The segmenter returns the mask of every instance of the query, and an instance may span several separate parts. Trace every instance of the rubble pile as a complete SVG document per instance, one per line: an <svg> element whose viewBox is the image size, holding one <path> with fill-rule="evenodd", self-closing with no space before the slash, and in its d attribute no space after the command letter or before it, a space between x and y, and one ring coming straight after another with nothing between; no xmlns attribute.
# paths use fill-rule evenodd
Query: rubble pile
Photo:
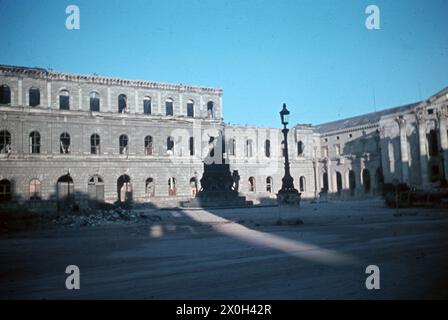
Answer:
<svg viewBox="0 0 448 320"><path fill-rule="evenodd" d="M60 225L72 227L91 227L108 224L144 223L149 222L156 222L162 220L161 216L148 213L143 211L124 209L118 208L113 210L104 210L81 212L76 213L64 214L55 217L51 220L51 224L56 225Z"/></svg>

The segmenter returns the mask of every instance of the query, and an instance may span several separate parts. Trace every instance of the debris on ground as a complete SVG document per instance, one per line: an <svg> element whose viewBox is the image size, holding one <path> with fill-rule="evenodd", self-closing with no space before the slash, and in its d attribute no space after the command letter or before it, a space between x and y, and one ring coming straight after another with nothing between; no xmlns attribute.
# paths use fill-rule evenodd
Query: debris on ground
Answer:
<svg viewBox="0 0 448 320"><path fill-rule="evenodd" d="M42 212L44 211L34 212L29 211L23 212L4 212L0 213L0 234L9 233L24 230L46 227L57 227L61 226L72 227L93 227L111 224L124 224L139 223L158 222L162 221L162 217L152 212L147 212L140 210L124 209L120 208L116 208L111 210L88 210L76 212Z"/></svg>

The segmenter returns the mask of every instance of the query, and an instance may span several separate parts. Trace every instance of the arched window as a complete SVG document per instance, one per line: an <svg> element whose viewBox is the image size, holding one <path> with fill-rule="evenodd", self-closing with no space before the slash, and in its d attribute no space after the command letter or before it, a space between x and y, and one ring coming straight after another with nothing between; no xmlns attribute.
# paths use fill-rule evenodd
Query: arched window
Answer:
<svg viewBox="0 0 448 320"><path fill-rule="evenodd" d="M62 110L69 110L70 108L70 95L68 91L66 90L61 90L59 94L59 109Z"/></svg>
<svg viewBox="0 0 448 320"><path fill-rule="evenodd" d="M214 105L213 101L209 101L207 104L207 115L208 119L214 119Z"/></svg>
<svg viewBox="0 0 448 320"><path fill-rule="evenodd" d="M299 157L304 156L304 147L305 147L303 142L302 141L298 141L297 146L297 153Z"/></svg>
<svg viewBox="0 0 448 320"><path fill-rule="evenodd" d="M155 186L154 179L150 177L151 178L147 178L145 184L145 192L148 198L149 197L154 197L155 195Z"/></svg>
<svg viewBox="0 0 448 320"><path fill-rule="evenodd" d="M268 158L272 157L271 156L271 145L270 140L266 140L265 143L265 156Z"/></svg>
<svg viewBox="0 0 448 320"><path fill-rule="evenodd" d="M271 193L272 193L273 189L273 182L272 177L267 177L266 180L266 192Z"/></svg>
<svg viewBox="0 0 448 320"><path fill-rule="evenodd" d="M172 116L174 115L173 104L173 99L169 98L168 98L165 103L166 107L166 115L168 116Z"/></svg>
<svg viewBox="0 0 448 320"><path fill-rule="evenodd" d="M11 133L10 135L9 131L3 130L1 131L0 132L0 153L5 154L10 153L11 149Z"/></svg>
<svg viewBox="0 0 448 320"><path fill-rule="evenodd" d="M143 110L144 114L146 114L150 115L152 113L151 106L151 98L147 96L147 97L144 98L143 103Z"/></svg>
<svg viewBox="0 0 448 320"><path fill-rule="evenodd" d="M99 112L100 110L100 97L98 93L96 92L91 92L90 95L90 111L95 112Z"/></svg>
<svg viewBox="0 0 448 320"><path fill-rule="evenodd" d="M60 153L62 154L66 154L70 153L70 135L67 133L65 132L60 135Z"/></svg>
<svg viewBox="0 0 448 320"><path fill-rule="evenodd" d="M97 134L92 134L90 139L91 147L91 154L98 155L100 154L100 136Z"/></svg>
<svg viewBox="0 0 448 320"><path fill-rule="evenodd" d="M169 192L169 196L176 196L177 193L176 188L176 179L174 177L170 177L172 178L169 178L168 183Z"/></svg>
<svg viewBox="0 0 448 320"><path fill-rule="evenodd" d="M171 155L174 153L174 139L171 137L167 137L167 153Z"/></svg>
<svg viewBox="0 0 448 320"><path fill-rule="evenodd" d="M9 180L5 179L4 179L0 181L0 203L8 202L11 201L12 197L11 183Z"/></svg>
<svg viewBox="0 0 448 320"><path fill-rule="evenodd" d="M246 157L248 158L253 157L253 144L252 140L248 139L247 141L246 139Z"/></svg>
<svg viewBox="0 0 448 320"><path fill-rule="evenodd" d="M120 94L118 97L118 112L121 113L126 113L128 111L127 108L127 96L124 94Z"/></svg>
<svg viewBox="0 0 448 320"><path fill-rule="evenodd" d="M153 140L152 136L146 136L144 140L145 150L145 155L152 155L153 153Z"/></svg>
<svg viewBox="0 0 448 320"><path fill-rule="evenodd" d="M34 107L40 105L40 90L37 88L30 88L29 91L29 106Z"/></svg>
<svg viewBox="0 0 448 320"><path fill-rule="evenodd" d="M194 143L194 137L190 137L189 140L189 146L190 156L194 156L195 152Z"/></svg>
<svg viewBox="0 0 448 320"><path fill-rule="evenodd" d="M121 135L119 138L119 150L120 154L127 154L128 152L128 139L127 135Z"/></svg>
<svg viewBox="0 0 448 320"><path fill-rule="evenodd" d="M30 200L41 200L41 182L37 179L33 179L30 181L29 188L29 192Z"/></svg>
<svg viewBox="0 0 448 320"><path fill-rule="evenodd" d="M249 192L255 192L256 190L255 182L255 178L254 177L250 177L248 180L249 186Z"/></svg>
<svg viewBox="0 0 448 320"><path fill-rule="evenodd" d="M301 192L305 192L306 190L306 181L304 176L301 176L299 179L299 191Z"/></svg>
<svg viewBox="0 0 448 320"><path fill-rule="evenodd" d="M189 100L187 104L187 117L194 117L194 102L191 100Z"/></svg>
<svg viewBox="0 0 448 320"><path fill-rule="evenodd" d="M30 133L29 137L30 153L33 154L40 154L41 140L39 132L35 131L34 131Z"/></svg>
<svg viewBox="0 0 448 320"><path fill-rule="evenodd" d="M11 102L11 92L9 86L8 86L4 84L0 86L0 104L10 104Z"/></svg>

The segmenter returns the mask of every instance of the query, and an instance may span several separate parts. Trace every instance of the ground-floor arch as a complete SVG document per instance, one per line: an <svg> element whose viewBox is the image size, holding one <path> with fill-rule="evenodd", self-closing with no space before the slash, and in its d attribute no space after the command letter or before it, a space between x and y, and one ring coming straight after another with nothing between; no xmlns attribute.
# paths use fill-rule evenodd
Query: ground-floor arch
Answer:
<svg viewBox="0 0 448 320"><path fill-rule="evenodd" d="M74 183L72 178L69 172L68 174L61 176L57 181L57 185L56 187L57 191L57 195L58 209L69 208L74 202L75 198Z"/></svg>
<svg viewBox="0 0 448 320"><path fill-rule="evenodd" d="M328 172L324 172L322 177L323 181L323 186L322 191L324 192L328 192L329 188Z"/></svg>
<svg viewBox="0 0 448 320"><path fill-rule="evenodd" d="M97 203L101 203L104 202L104 180L99 175L95 175L91 177L90 176L88 183L89 206L95 206L99 204Z"/></svg>
<svg viewBox="0 0 448 320"><path fill-rule="evenodd" d="M132 186L130 177L127 175L121 175L117 180L117 187L118 201L121 202L127 202L132 201Z"/></svg>
<svg viewBox="0 0 448 320"><path fill-rule="evenodd" d="M195 197L198 191L198 185L196 177L192 177L190 180L190 193L192 197Z"/></svg>
<svg viewBox="0 0 448 320"><path fill-rule="evenodd" d="M367 169L363 169L362 174L362 179L364 191L364 193L369 193L371 190L371 184L370 171Z"/></svg>
<svg viewBox="0 0 448 320"><path fill-rule="evenodd" d="M355 172L352 170L350 170L348 175L349 181L349 185L350 195L353 196L355 195L356 183L356 179Z"/></svg>
<svg viewBox="0 0 448 320"><path fill-rule="evenodd" d="M340 195L342 191L343 188L342 175L340 172L336 171L336 181L337 191L338 195Z"/></svg>

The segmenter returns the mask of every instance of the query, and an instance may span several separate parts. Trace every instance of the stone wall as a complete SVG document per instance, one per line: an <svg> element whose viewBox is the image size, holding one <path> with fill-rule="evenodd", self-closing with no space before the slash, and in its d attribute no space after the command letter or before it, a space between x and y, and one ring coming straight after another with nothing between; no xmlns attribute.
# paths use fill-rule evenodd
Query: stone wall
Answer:
<svg viewBox="0 0 448 320"><path fill-rule="evenodd" d="M157 205L194 196L195 183L199 190L205 161L209 157L211 137L215 137L214 146L217 150L220 136L225 138L225 159L230 165L230 170L239 172L239 193L256 199L274 198L281 186L284 172L283 135L280 129L233 125L225 125L222 118L222 89L91 76L84 76L51 72L47 70L0 66L0 85L8 85L12 101L0 104L0 133L8 132L12 141L7 148L4 141L0 156L0 181L9 181L14 201L23 202L30 200L30 180L37 179L41 182L41 200L57 200L57 180L69 172L74 184L74 191L79 199L87 199L89 194L89 180L97 175L104 184L104 200L112 203L120 199L117 181L123 174L129 177L132 188L132 199L137 202L150 202ZM437 176L431 170L445 158L445 172L448 172L447 103L447 88L423 102L350 119L345 122L320 126L296 125L290 129L288 137L289 157L295 186L302 194L302 198L314 198L324 189L333 197L343 199L363 198L380 194L383 182L390 183L395 179L419 188L436 188ZM30 134L34 130L40 133L40 154L31 153ZM430 155L428 141L431 132L437 132L437 148L444 151L437 155ZM69 92L70 110L59 110L59 95L62 89ZM40 105L30 107L29 88L38 88L40 92ZM61 153L60 139L63 132L70 135L70 153ZM91 134L100 136L100 154L91 154ZM100 100L100 112L90 111L90 95L94 91ZM127 95L127 112L118 113L118 97L121 93ZM174 116L165 116L165 102L168 98L173 100ZM150 98L152 111L150 115L143 113L143 99ZM119 138L124 134L128 139L128 146L121 155ZM152 151L149 156L145 150L145 139L148 135L152 137ZM187 105L192 101L194 105L194 117L187 117ZM176 194L169 193L169 181L175 181ZM174 140L174 150L167 149L168 136ZM207 102L213 102L213 117L207 110ZM150 194L146 184L149 177L153 182Z"/></svg>

